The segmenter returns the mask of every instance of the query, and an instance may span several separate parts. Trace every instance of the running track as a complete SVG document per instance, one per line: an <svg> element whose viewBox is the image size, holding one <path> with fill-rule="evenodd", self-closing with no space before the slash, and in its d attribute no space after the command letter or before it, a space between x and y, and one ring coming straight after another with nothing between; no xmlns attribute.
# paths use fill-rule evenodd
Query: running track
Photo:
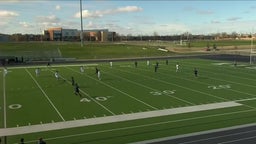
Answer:
<svg viewBox="0 0 256 144"><path fill-rule="evenodd" d="M220 129L216 130L201 132L192 134L177 136L166 138L152 140L140 142L138 143L143 144L255 144L256 142L256 124L248 124L250 125L237 126L229 128Z"/></svg>

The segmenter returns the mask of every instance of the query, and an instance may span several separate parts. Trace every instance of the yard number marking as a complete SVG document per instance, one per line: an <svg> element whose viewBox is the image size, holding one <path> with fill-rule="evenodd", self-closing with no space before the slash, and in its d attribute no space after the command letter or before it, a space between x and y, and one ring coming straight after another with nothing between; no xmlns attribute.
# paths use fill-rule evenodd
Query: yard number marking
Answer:
<svg viewBox="0 0 256 144"><path fill-rule="evenodd" d="M100 96L98 97L92 98L98 101L106 101L113 96ZM79 101L82 102L91 102L91 100L87 98L83 98Z"/></svg>
<svg viewBox="0 0 256 144"><path fill-rule="evenodd" d="M18 109L22 107L22 105L18 104L13 104L8 106L10 107L8 108L13 109Z"/></svg>
<svg viewBox="0 0 256 144"><path fill-rule="evenodd" d="M149 93L156 96L165 95L170 95L174 94L176 90L165 90L163 91L153 91Z"/></svg>
<svg viewBox="0 0 256 144"><path fill-rule="evenodd" d="M221 89L228 89L232 87L228 84L224 85L212 85L207 87L214 90Z"/></svg>

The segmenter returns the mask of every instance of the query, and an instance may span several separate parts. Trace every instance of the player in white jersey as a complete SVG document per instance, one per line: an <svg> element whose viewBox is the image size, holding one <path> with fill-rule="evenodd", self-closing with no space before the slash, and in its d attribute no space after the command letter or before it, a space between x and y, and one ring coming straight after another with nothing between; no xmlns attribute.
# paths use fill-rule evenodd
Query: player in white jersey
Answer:
<svg viewBox="0 0 256 144"><path fill-rule="evenodd" d="M84 73L84 69L83 66L80 66L80 72L83 73Z"/></svg>
<svg viewBox="0 0 256 144"><path fill-rule="evenodd" d="M179 64L177 62L176 67L176 72L180 71L179 70Z"/></svg>
<svg viewBox="0 0 256 144"><path fill-rule="evenodd" d="M111 69L113 65L112 61L111 60L110 65Z"/></svg>
<svg viewBox="0 0 256 144"><path fill-rule="evenodd" d="M101 75L100 70L98 70L97 75L98 79L101 80Z"/></svg>
<svg viewBox="0 0 256 144"><path fill-rule="evenodd" d="M55 75L56 79L59 80L59 74L57 70L54 75Z"/></svg>
<svg viewBox="0 0 256 144"><path fill-rule="evenodd" d="M147 60L147 66L151 65L150 64L149 60Z"/></svg>
<svg viewBox="0 0 256 144"><path fill-rule="evenodd" d="M8 73L8 72L7 68L4 68L4 73L3 73L5 77Z"/></svg>
<svg viewBox="0 0 256 144"><path fill-rule="evenodd" d="M40 69L38 68L35 69L36 76L39 76L40 74Z"/></svg>

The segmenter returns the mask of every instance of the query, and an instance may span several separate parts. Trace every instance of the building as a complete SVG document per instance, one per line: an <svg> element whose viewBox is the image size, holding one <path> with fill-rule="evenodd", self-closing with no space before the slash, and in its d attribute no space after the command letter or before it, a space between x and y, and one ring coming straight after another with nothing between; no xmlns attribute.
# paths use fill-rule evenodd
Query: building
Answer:
<svg viewBox="0 0 256 144"><path fill-rule="evenodd" d="M84 39L88 41L98 41L103 42L108 41L108 36L109 36L108 32L109 33L108 29L94 29L90 30L85 30L83 31L84 37Z"/></svg>
<svg viewBox="0 0 256 144"><path fill-rule="evenodd" d="M5 42L10 41L10 35L2 34L0 34L0 42Z"/></svg>
<svg viewBox="0 0 256 144"><path fill-rule="evenodd" d="M49 28L49 29L44 31L44 38L45 40L54 41L79 41L80 39L80 35L81 31L79 31L76 29L64 29L60 27L56 27L58 28ZM114 41L114 40L116 33L114 32L109 32L108 29L94 29L90 30L84 30L83 33L83 37L85 41L97 41L101 42L110 41Z"/></svg>
<svg viewBox="0 0 256 144"><path fill-rule="evenodd" d="M58 41L62 40L62 28L58 27L59 28L51 28L47 30L44 31L44 35L47 40L53 41L57 41L60 40Z"/></svg>

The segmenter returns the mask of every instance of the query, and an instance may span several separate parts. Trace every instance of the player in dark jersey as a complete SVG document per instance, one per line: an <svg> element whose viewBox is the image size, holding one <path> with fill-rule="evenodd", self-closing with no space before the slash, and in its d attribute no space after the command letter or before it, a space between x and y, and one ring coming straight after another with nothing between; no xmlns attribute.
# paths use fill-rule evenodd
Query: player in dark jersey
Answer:
<svg viewBox="0 0 256 144"><path fill-rule="evenodd" d="M96 67L95 68L96 71L95 74L98 74L99 69Z"/></svg>
<svg viewBox="0 0 256 144"><path fill-rule="evenodd" d="M78 84L76 82L75 87L75 94L80 96L81 98L80 90Z"/></svg>
<svg viewBox="0 0 256 144"><path fill-rule="evenodd" d="M71 82L74 87L75 82L74 79L73 75L71 78Z"/></svg>
<svg viewBox="0 0 256 144"><path fill-rule="evenodd" d="M198 71L195 67L194 69L194 73L195 77L198 77Z"/></svg>
<svg viewBox="0 0 256 144"><path fill-rule="evenodd" d="M138 62L136 60L135 63L134 63L136 68L137 68Z"/></svg>

